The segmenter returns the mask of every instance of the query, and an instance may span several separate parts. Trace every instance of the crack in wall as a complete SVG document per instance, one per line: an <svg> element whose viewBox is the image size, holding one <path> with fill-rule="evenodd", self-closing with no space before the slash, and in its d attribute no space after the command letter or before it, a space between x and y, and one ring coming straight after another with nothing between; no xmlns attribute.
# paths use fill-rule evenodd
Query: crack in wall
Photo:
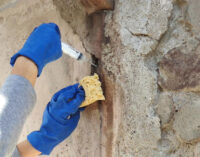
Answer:
<svg viewBox="0 0 200 157"><path fill-rule="evenodd" d="M132 35L138 37L144 37L154 40L158 40L156 39L155 39L148 34L140 33L134 33L127 28L125 29Z"/></svg>

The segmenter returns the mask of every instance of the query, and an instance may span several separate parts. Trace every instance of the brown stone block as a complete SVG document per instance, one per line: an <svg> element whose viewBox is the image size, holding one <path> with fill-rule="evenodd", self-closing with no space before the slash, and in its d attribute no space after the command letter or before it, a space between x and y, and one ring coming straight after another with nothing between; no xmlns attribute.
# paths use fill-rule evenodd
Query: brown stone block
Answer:
<svg viewBox="0 0 200 157"><path fill-rule="evenodd" d="M113 8L113 0L81 0L81 2L85 8L88 14L91 14L97 11L102 10L112 10Z"/></svg>
<svg viewBox="0 0 200 157"><path fill-rule="evenodd" d="M159 75L158 82L161 87L165 90L184 91L191 91L196 92L200 91L200 56L197 54L193 53L189 54L185 54L180 51L180 50L175 48L175 49L170 50L162 59L159 63Z"/></svg>

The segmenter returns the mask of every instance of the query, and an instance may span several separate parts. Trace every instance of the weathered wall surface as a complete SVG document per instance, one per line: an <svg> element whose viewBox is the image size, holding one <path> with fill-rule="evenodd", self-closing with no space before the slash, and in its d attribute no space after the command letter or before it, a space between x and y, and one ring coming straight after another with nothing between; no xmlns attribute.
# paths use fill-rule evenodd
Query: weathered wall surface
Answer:
<svg viewBox="0 0 200 157"><path fill-rule="evenodd" d="M54 150L51 156L68 157L156 157L200 157L200 97L199 93L200 89L200 9L200 0L115 0L115 7L114 11L99 12L95 14L88 16L85 11L79 0L37 0L33 1L29 0L24 0L15 7L0 13L0 27L1 55L0 59L1 69L1 84L8 74L9 65L8 61L11 55L20 48L28 35L34 27L43 22L56 22L60 26L63 40L68 42L75 47L94 59L98 61L99 67L96 69L92 68L92 72L96 71L100 75L103 85L106 101L95 104L87 108L80 117L82 117L78 127L71 137L66 140ZM62 59L47 66L42 76L38 81L36 87L36 91L38 95L38 101L36 106L26 123L20 140L24 139L28 133L39 127L41 121L43 109L54 92L67 85L76 82L82 77L91 73L90 65L75 62L64 55Z"/></svg>
<svg viewBox="0 0 200 157"><path fill-rule="evenodd" d="M140 157L189 156L199 156L199 114L199 105L200 96L197 92L199 91L199 34L199 19L200 11L197 9L199 5L199 1L166 1L154 0L150 1L128 0L125 2L121 0L116 0L115 11L107 14L106 19L105 36L110 39L110 43L105 44L103 54L103 68L109 72L115 83L121 86L123 90L115 91L119 93L123 92L125 100L121 100L117 107L113 103L113 113L121 113L121 117L117 119L113 118L113 123L119 127L114 129L112 147L113 152L106 156L123 156L130 157L135 156ZM179 48L181 54L174 53L170 55L169 51L174 48ZM179 88L174 88L175 85Z"/></svg>

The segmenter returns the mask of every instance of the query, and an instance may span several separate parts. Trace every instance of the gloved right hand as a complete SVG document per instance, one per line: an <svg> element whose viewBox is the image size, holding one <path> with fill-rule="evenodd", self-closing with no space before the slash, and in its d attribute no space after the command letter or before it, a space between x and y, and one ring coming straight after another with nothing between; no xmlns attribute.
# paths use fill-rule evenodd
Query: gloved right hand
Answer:
<svg viewBox="0 0 200 157"><path fill-rule="evenodd" d="M43 121L41 127L39 131L35 131L28 135L27 139L34 148L39 151L44 155L49 155L55 146L61 142L66 138L73 132L77 125L80 118L80 112L79 107L84 100L85 98L85 93L82 87L79 87L79 84L75 84L75 85L65 88L56 93L52 98L52 99L48 104L44 112L43 117Z"/></svg>
<svg viewBox="0 0 200 157"><path fill-rule="evenodd" d="M11 58L11 59L10 63L13 67L18 56L24 56L28 58L34 62L37 66L38 70L38 75L39 77L41 73L43 68L46 64L55 60L56 60L62 56L61 43L61 37L59 29L57 25L53 23L49 23L47 24L43 24L36 28L34 30L29 37L25 43L22 49Z"/></svg>

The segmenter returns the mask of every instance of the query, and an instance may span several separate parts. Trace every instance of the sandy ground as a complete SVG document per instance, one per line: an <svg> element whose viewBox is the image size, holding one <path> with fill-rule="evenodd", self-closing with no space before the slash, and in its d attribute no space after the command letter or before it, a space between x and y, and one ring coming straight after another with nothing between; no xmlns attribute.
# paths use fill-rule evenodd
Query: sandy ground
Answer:
<svg viewBox="0 0 200 157"><path fill-rule="evenodd" d="M15 7L11 8L0 13L0 53L1 51L0 64L1 69L0 86L9 74L12 67L9 64L10 57L20 49L30 33L37 26L42 23L53 22L57 23L60 27L63 41L67 42L77 49L84 53L85 51L79 38L72 30L67 23L63 21L50 0L21 0ZM37 95L37 103L34 109L31 114L28 118L24 126L20 139L20 141L25 139L28 133L39 128L41 122L43 110L53 94L58 90L68 85L75 83L85 76L90 74L90 65L86 63L80 63L71 59L67 56L63 56L61 59L46 66L40 78L38 79L35 87ZM68 141L66 141L58 147L51 155L55 157L59 154L59 156L69 156L64 153L65 149L64 147Z"/></svg>

